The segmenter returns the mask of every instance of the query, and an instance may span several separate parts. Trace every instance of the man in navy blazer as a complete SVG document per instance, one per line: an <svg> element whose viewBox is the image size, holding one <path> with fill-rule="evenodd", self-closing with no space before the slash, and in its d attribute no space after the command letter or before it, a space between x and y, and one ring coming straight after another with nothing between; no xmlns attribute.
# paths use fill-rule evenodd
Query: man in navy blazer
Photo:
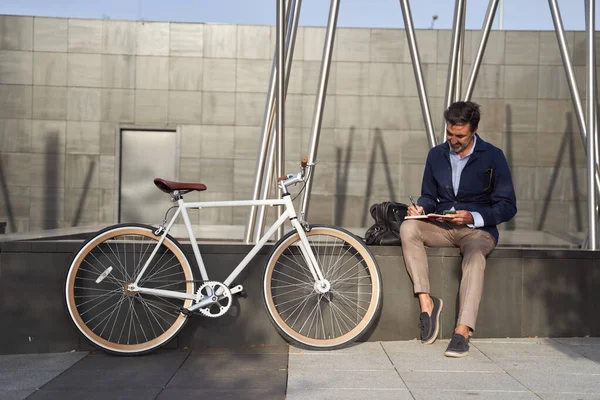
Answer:
<svg viewBox="0 0 600 400"><path fill-rule="evenodd" d="M497 225L514 217L516 213L516 198L509 168L502 150L484 141L477 133L480 116L480 106L472 102L455 102L444 112L447 141L431 149L427 157L422 183L421 196L415 205L409 207L408 215L430 214L447 214L447 218L441 219L406 220L402 223L400 232L405 263L420 303L421 312L420 317L421 339L424 344L432 344L439 334L439 319L443 304L441 299L430 295L427 258L425 247L459 247L463 256L459 301L459 313L454 335L445 353L447 357L463 357L468 355L470 333L474 331L483 287L486 258L499 241Z"/></svg>

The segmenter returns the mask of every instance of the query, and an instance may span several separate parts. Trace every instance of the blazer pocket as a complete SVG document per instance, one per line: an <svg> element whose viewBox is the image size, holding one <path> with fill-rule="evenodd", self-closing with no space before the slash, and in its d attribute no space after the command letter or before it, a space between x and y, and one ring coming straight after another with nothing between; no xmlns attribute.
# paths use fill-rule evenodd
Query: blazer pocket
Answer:
<svg viewBox="0 0 600 400"><path fill-rule="evenodd" d="M485 188L483 191L487 193L492 191L494 183L494 170L493 168L489 168L484 171L482 181Z"/></svg>

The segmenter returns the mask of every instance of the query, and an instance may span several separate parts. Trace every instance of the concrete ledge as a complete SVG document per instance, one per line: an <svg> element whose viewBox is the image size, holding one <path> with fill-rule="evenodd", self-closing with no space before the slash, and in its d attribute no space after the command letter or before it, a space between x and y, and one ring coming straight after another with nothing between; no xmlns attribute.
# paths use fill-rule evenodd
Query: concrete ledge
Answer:
<svg viewBox="0 0 600 400"><path fill-rule="evenodd" d="M520 230L510 231L500 231L500 238L498 247L508 247L527 248L540 247L563 248L579 248L585 237L584 233L579 232L565 233ZM0 235L0 243L5 242L33 240L54 240L83 239L96 232L109 226L110 224L94 225L27 232L23 233L15 233ZM241 225L193 225L194 235L201 242L243 242L245 226ZM171 235L179 240L186 240L188 236L185 226L176 224L171 231ZM343 227L358 236L363 237L368 227Z"/></svg>
<svg viewBox="0 0 600 400"><path fill-rule="evenodd" d="M497 248L488 259L485 286L476 333L476 338L600 336L600 320L593 318L595 305L600 301L598 252L564 249ZM0 333L0 354L87 350L92 349L71 324L64 305L63 294L64 279L71 259L81 245L81 240L39 240L0 243L0 320L8 323ZM271 246L265 246L238 280L246 288L247 298L236 298L229 314L217 319L193 317L170 347L196 348L283 343L264 311L261 290L262 270ZM371 247L381 269L384 285L384 304L380 319L366 340L404 340L418 337L418 304L412 292L412 284L405 270L400 247ZM441 338L451 337L456 317L456 306L462 259L457 248L428 249L432 292L442 297L445 303L441 326ZM204 243L200 245L211 280L223 280L252 247L239 244ZM193 260L191 245L183 244L187 255Z"/></svg>

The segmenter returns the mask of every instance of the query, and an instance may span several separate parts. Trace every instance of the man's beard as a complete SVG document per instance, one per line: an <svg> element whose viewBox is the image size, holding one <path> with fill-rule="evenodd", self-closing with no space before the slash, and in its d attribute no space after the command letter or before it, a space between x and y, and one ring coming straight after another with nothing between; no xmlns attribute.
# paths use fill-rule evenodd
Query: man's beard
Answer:
<svg viewBox="0 0 600 400"><path fill-rule="evenodd" d="M463 145L460 143L459 142L455 148L451 143L449 143L451 151L455 153L458 153L466 149L470 145L473 140L473 138L467 142L467 143Z"/></svg>

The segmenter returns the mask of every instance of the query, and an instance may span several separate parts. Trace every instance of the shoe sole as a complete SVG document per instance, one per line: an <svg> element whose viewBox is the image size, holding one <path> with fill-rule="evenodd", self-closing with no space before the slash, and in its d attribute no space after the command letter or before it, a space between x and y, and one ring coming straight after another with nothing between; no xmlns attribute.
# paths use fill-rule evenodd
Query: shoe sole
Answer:
<svg viewBox="0 0 600 400"><path fill-rule="evenodd" d="M468 351L464 352L457 352L447 351L443 354L447 357L458 358L460 358L468 356L469 352Z"/></svg>
<svg viewBox="0 0 600 400"><path fill-rule="evenodd" d="M422 344L429 345L429 344L433 344L437 339L437 337L439 333L440 324L439 323L441 312L443 308L443 302L441 298L439 298L440 304L439 310L436 317L436 329L430 339L426 341L422 341Z"/></svg>

